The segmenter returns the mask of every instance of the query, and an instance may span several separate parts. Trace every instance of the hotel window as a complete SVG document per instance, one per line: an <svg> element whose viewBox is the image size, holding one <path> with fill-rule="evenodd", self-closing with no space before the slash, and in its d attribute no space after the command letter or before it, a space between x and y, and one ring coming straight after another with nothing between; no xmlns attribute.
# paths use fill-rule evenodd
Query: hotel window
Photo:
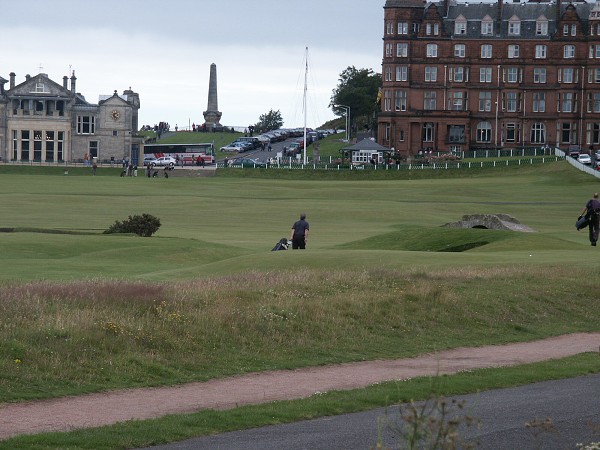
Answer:
<svg viewBox="0 0 600 450"><path fill-rule="evenodd" d="M477 126L476 133L476 142L491 142L492 134L492 127L490 123L486 121L482 122L479 122Z"/></svg>
<svg viewBox="0 0 600 450"><path fill-rule="evenodd" d="M565 112L573 112L573 110L574 94L572 93L566 92L561 94L561 104L560 111Z"/></svg>
<svg viewBox="0 0 600 450"><path fill-rule="evenodd" d="M588 93L587 102L587 112L589 112L600 113L600 93Z"/></svg>
<svg viewBox="0 0 600 450"><path fill-rule="evenodd" d="M425 142L433 142L434 138L434 124L432 123L425 123L423 124L422 133L422 141Z"/></svg>
<svg viewBox="0 0 600 450"><path fill-rule="evenodd" d="M490 44L485 44L481 45L481 58L487 59L488 58L492 58L492 45Z"/></svg>
<svg viewBox="0 0 600 450"><path fill-rule="evenodd" d="M461 111L464 109L463 104L463 92L453 92L451 95L451 105L452 110L457 111Z"/></svg>
<svg viewBox="0 0 600 450"><path fill-rule="evenodd" d="M588 69L588 83L600 83L600 68L596 68L592 69Z"/></svg>
<svg viewBox="0 0 600 450"><path fill-rule="evenodd" d="M600 142L600 123L589 123L586 125L587 131L587 143L590 144L599 144Z"/></svg>
<svg viewBox="0 0 600 450"><path fill-rule="evenodd" d="M507 122L505 132L506 130L505 137L506 141L509 142L517 142L519 138L517 125L514 123L508 123Z"/></svg>
<svg viewBox="0 0 600 450"><path fill-rule="evenodd" d="M545 112L545 93L541 92L537 93L533 93L533 106L532 108L533 112Z"/></svg>
<svg viewBox="0 0 600 450"><path fill-rule="evenodd" d="M514 20L511 19L509 22L508 29L508 34L512 36L516 36L520 35L520 22L518 19Z"/></svg>
<svg viewBox="0 0 600 450"><path fill-rule="evenodd" d="M600 58L600 45L596 44L597 45L590 45L589 48L589 58Z"/></svg>
<svg viewBox="0 0 600 450"><path fill-rule="evenodd" d="M465 134L465 125L448 125L448 143L466 143Z"/></svg>
<svg viewBox="0 0 600 450"><path fill-rule="evenodd" d="M385 69L385 73L384 80L387 81L391 81L393 80L392 75L392 67L390 66L386 66Z"/></svg>
<svg viewBox="0 0 600 450"><path fill-rule="evenodd" d="M516 67L509 67L507 70L507 82L510 83L517 83L518 81L518 68Z"/></svg>
<svg viewBox="0 0 600 450"><path fill-rule="evenodd" d="M461 19L457 18L455 22L455 27L454 34L458 35L462 35L466 34L467 26L467 24L466 19L462 18Z"/></svg>
<svg viewBox="0 0 600 450"><path fill-rule="evenodd" d="M426 49L426 56L429 57L437 57L438 55L438 45L436 44L427 44Z"/></svg>
<svg viewBox="0 0 600 450"><path fill-rule="evenodd" d="M519 46L520 45L509 45L508 48L508 58L519 58L520 51Z"/></svg>
<svg viewBox="0 0 600 450"><path fill-rule="evenodd" d="M395 110L398 111L406 111L407 109L407 91L403 90L397 90L395 96Z"/></svg>
<svg viewBox="0 0 600 450"><path fill-rule="evenodd" d="M408 57L408 43L398 43L397 45L397 49L396 56L399 57Z"/></svg>
<svg viewBox="0 0 600 450"><path fill-rule="evenodd" d="M548 33L548 21L546 20L538 20L536 23L536 35L539 36L546 36Z"/></svg>
<svg viewBox="0 0 600 450"><path fill-rule="evenodd" d="M465 72L464 67L453 67L455 68L451 68L450 75L450 81L458 82L462 82L465 81Z"/></svg>
<svg viewBox="0 0 600 450"><path fill-rule="evenodd" d="M563 68L558 70L558 81L564 83L571 83L575 82L574 75L574 69L572 68Z"/></svg>
<svg viewBox="0 0 600 450"><path fill-rule="evenodd" d="M391 111L392 104L391 91L387 90L384 91L383 100L383 110L386 111Z"/></svg>
<svg viewBox="0 0 600 450"><path fill-rule="evenodd" d="M424 109L427 110L435 110L436 108L436 92L434 91L426 91L424 94Z"/></svg>
<svg viewBox="0 0 600 450"><path fill-rule="evenodd" d="M393 35L394 33L394 23L392 22L386 22L386 34L389 35Z"/></svg>
<svg viewBox="0 0 600 450"><path fill-rule="evenodd" d="M563 27L563 36L568 36L569 32L569 26L568 24L564 24Z"/></svg>
<svg viewBox="0 0 600 450"><path fill-rule="evenodd" d="M492 93L490 92L479 92L479 111L482 112L490 112L491 110L492 101L491 99Z"/></svg>
<svg viewBox="0 0 600 450"><path fill-rule="evenodd" d="M598 92L588 93L587 110L587 112L600 112L600 93Z"/></svg>
<svg viewBox="0 0 600 450"><path fill-rule="evenodd" d="M572 124L568 122L564 122L561 124L557 124L557 126L560 126L560 142L565 143L574 144L576 141L576 124L574 123Z"/></svg>
<svg viewBox="0 0 600 450"><path fill-rule="evenodd" d="M392 57L393 55L393 44L391 43L386 43L385 46L385 57Z"/></svg>
<svg viewBox="0 0 600 450"><path fill-rule="evenodd" d="M575 56L575 46L573 45L565 45L563 48L563 56L565 59L574 58Z"/></svg>
<svg viewBox="0 0 600 450"><path fill-rule="evenodd" d="M436 82L437 80L437 67L426 66L425 69L425 81L428 82Z"/></svg>
<svg viewBox="0 0 600 450"><path fill-rule="evenodd" d="M481 34L484 35L492 35L493 33L493 22L491 19L487 19L482 21L481 26Z"/></svg>
<svg viewBox="0 0 600 450"><path fill-rule="evenodd" d="M408 67L406 66L396 66L396 81L407 81Z"/></svg>
<svg viewBox="0 0 600 450"><path fill-rule="evenodd" d="M545 125L542 123L533 123L531 129L531 143L540 144L545 143Z"/></svg>
<svg viewBox="0 0 600 450"><path fill-rule="evenodd" d="M577 26L574 24L572 24L571 27L571 36L576 36L577 32Z"/></svg>
<svg viewBox="0 0 600 450"><path fill-rule="evenodd" d="M535 50L535 58L538 59L545 59L547 54L547 46L545 45L536 45Z"/></svg>
<svg viewBox="0 0 600 450"><path fill-rule="evenodd" d="M516 112L517 110L517 93L515 92L508 92L505 94L506 106L506 111L509 112Z"/></svg>
<svg viewBox="0 0 600 450"><path fill-rule="evenodd" d="M546 68L534 68L534 83L536 83L541 84L546 83Z"/></svg>
<svg viewBox="0 0 600 450"><path fill-rule="evenodd" d="M426 35L432 35L432 34L436 36L439 34L439 24L437 23L432 23L434 24L429 23L427 24L426 25Z"/></svg>
<svg viewBox="0 0 600 450"><path fill-rule="evenodd" d="M412 25L412 28L413 34L418 34L420 29L420 24L416 22L415 21Z"/></svg>
<svg viewBox="0 0 600 450"><path fill-rule="evenodd" d="M384 76L385 81L392 81L392 67L390 66L386 66L385 71L385 78Z"/></svg>
<svg viewBox="0 0 600 450"><path fill-rule="evenodd" d="M455 44L454 47L454 56L457 57L464 58L465 56L465 48L466 50L465 44Z"/></svg>
<svg viewBox="0 0 600 450"><path fill-rule="evenodd" d="M77 116L77 134L95 134L95 116Z"/></svg>
<svg viewBox="0 0 600 450"><path fill-rule="evenodd" d="M398 22L398 34L401 35L407 35L408 33L408 22Z"/></svg>
<svg viewBox="0 0 600 450"><path fill-rule="evenodd" d="M490 67L484 67L480 68L480 82L483 83L491 83L492 81L492 68Z"/></svg>

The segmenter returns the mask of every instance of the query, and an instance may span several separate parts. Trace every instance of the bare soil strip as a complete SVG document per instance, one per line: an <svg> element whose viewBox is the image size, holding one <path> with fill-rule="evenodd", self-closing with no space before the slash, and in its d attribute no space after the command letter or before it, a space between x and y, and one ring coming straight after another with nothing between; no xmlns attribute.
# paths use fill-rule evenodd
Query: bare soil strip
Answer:
<svg viewBox="0 0 600 450"><path fill-rule="evenodd" d="M171 387L133 389L40 401L0 405L0 440L22 434L33 434L52 431L68 431L81 428L96 427L134 419L149 419L171 414L189 413L204 409L229 409L237 406L303 398L319 392L360 388L380 382L441 374L450 374L473 369L519 365L570 356L581 353L599 351L600 333L578 333L531 342L473 348L460 348L407 359L369 361L328 366L304 368L296 370L263 372Z"/></svg>

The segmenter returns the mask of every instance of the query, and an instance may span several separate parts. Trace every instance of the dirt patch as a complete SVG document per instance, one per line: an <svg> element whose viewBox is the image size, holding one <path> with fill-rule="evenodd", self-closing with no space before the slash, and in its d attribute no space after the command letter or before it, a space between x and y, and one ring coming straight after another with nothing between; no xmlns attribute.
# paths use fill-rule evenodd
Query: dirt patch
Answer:
<svg viewBox="0 0 600 450"><path fill-rule="evenodd" d="M112 424L133 419L150 419L170 414L189 413L204 409L228 409L243 405L302 398L321 392L359 388L385 381L406 379L437 374L449 374L475 369L518 365L565 357L586 352L599 351L600 333L578 333L531 342L472 348L459 348L408 359L371 361L284 371L274 371L248 374L241 376L171 387L134 389L41 401L0 405L0 440L22 434L33 434L52 431L64 431Z"/></svg>

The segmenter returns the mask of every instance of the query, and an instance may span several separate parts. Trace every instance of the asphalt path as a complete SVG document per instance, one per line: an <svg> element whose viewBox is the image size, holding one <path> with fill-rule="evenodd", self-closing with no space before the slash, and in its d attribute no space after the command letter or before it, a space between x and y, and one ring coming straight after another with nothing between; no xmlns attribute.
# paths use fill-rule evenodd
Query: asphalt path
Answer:
<svg viewBox="0 0 600 450"><path fill-rule="evenodd" d="M217 160L222 161L227 157L230 160L241 157L255 158L262 162L266 162L269 158L276 158L278 152L283 152L283 148L289 146L293 142L301 138L291 138L284 141L276 142L271 143L271 151L259 149L241 153L233 152L221 152L217 149Z"/></svg>
<svg viewBox="0 0 600 450"><path fill-rule="evenodd" d="M479 426L462 427L458 434L466 441L479 444L474 448L496 450L535 449L554 450L575 449L578 443L600 442L600 374L568 379L544 382L513 388L494 390L448 398L465 404L457 413L459 417L472 416L478 420ZM208 449L247 450L251 449L270 450L298 450L367 449L374 448L380 435L385 448L400 448L401 437L391 430L400 424L400 407L396 405L360 413L340 415L276 426L270 426L197 438L166 445L151 447L152 450L191 450ZM527 423L535 425L528 428Z"/></svg>

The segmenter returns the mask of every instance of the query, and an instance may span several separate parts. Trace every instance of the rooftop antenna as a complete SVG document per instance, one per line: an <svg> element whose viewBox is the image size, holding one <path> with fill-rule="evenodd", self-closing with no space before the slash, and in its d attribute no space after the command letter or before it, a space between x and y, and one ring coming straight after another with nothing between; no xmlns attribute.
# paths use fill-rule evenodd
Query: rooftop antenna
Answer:
<svg viewBox="0 0 600 450"><path fill-rule="evenodd" d="M39 73L42 73L43 72L43 68L42 63L40 63L39 68Z"/></svg>

